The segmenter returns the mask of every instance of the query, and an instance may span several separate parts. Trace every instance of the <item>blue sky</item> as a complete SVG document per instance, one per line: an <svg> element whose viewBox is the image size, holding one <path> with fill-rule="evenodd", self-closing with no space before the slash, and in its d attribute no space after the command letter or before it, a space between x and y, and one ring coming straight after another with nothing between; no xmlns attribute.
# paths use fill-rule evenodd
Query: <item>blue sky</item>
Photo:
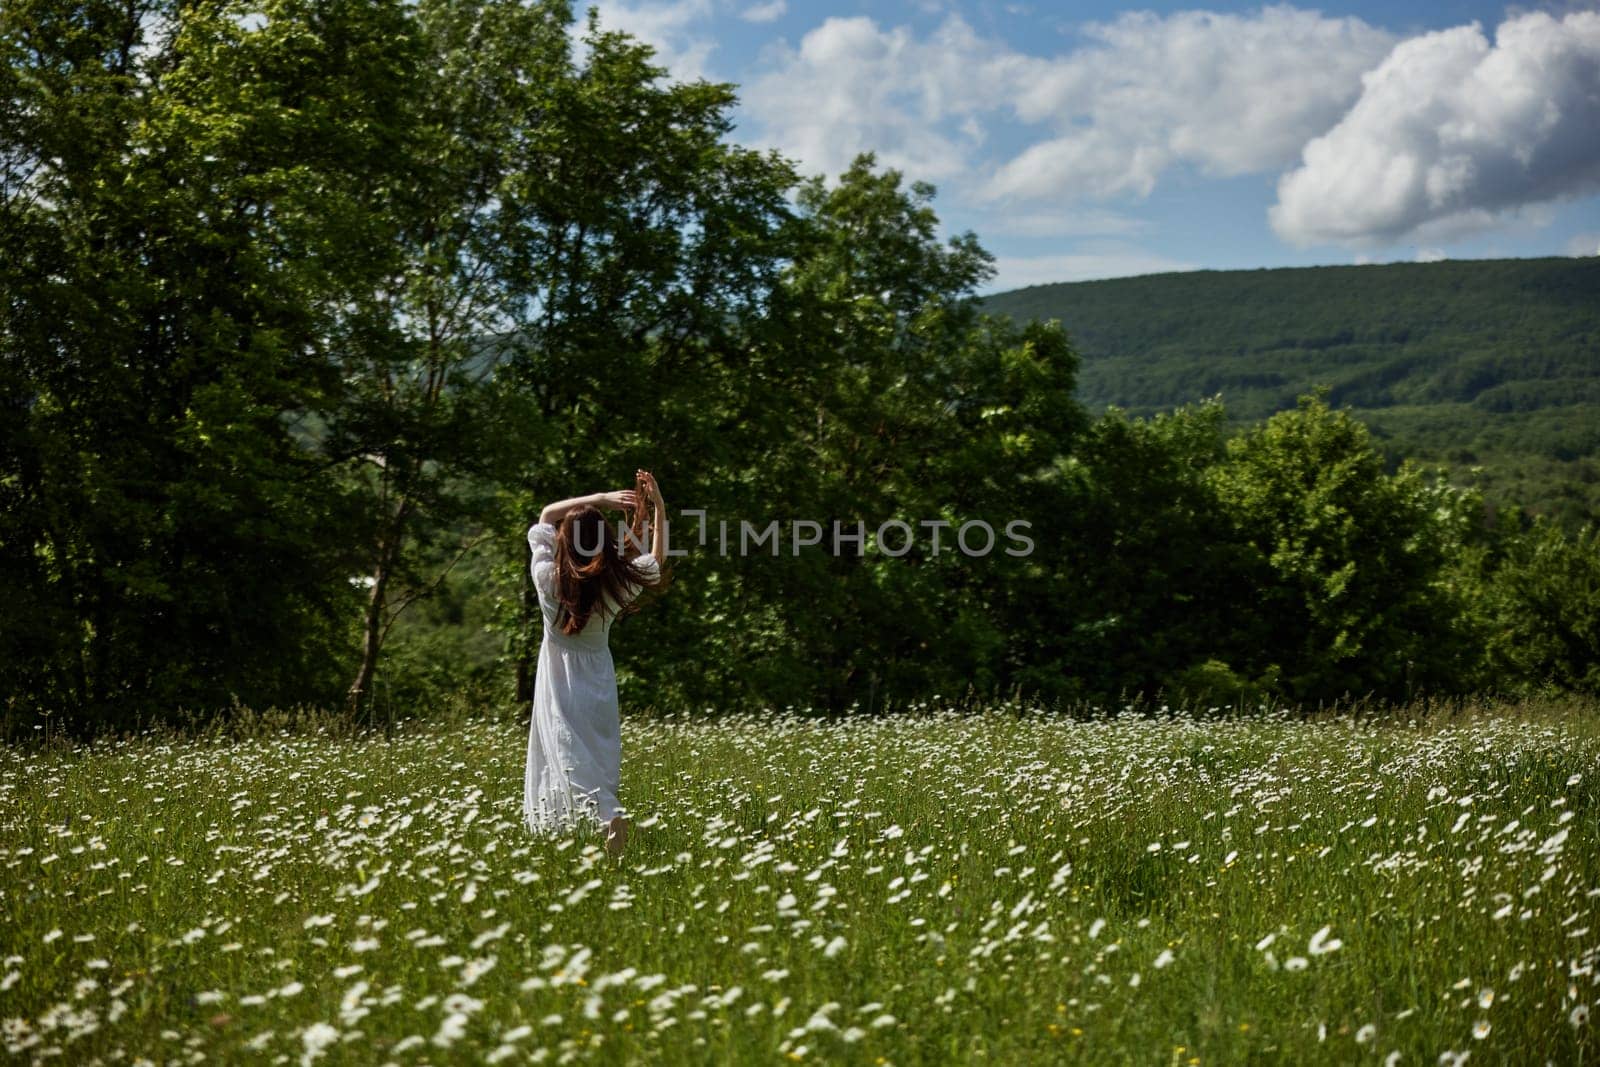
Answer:
<svg viewBox="0 0 1600 1067"><path fill-rule="evenodd" d="M971 229L997 258L998 275L988 288L1197 268L1223 269L1424 259L1596 254L1600 249L1600 11L1595 3L1496 4L1449 0L1428 4L1331 3L1326 5L948 3L935 0L807 3L802 0L631 0L599 3L602 23L650 41L674 75L736 82L741 87L736 141L781 149L808 173L835 176L860 149L939 189L935 207L949 232Z"/></svg>

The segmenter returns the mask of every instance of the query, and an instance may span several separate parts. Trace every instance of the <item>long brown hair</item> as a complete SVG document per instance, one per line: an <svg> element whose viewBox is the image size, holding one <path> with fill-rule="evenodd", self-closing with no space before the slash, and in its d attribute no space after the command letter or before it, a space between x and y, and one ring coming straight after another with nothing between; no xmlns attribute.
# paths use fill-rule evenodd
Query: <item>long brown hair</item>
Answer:
<svg viewBox="0 0 1600 1067"><path fill-rule="evenodd" d="M594 612L626 614L638 608L629 598L629 585L652 587L660 584L639 567L635 557L627 558L607 528L604 514L594 506L585 505L567 512L559 527L555 555L556 592L560 607L559 617L561 633L571 636L580 633L588 623Z"/></svg>
<svg viewBox="0 0 1600 1067"><path fill-rule="evenodd" d="M636 478L634 492L638 504L629 517L628 528L628 538L635 553L641 553L645 551L647 529L646 520L651 508L645 475L642 471ZM658 594L665 591L672 582L671 558L657 558L659 579L652 588ZM625 558L631 545L623 544Z"/></svg>

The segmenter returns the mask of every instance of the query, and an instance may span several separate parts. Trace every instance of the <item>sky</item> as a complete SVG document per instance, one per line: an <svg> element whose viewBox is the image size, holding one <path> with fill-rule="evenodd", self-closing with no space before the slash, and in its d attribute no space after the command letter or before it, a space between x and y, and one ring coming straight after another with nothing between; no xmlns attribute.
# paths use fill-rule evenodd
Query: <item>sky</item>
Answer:
<svg viewBox="0 0 1600 1067"><path fill-rule="evenodd" d="M990 292L1043 283L1174 271L1425 260L1600 254L1600 1L1507 5L1456 0L1421 3L1331 2L1321 6L1165 3L948 3L941 0L602 0L600 23L650 42L675 80L705 78L739 85L734 142L782 151L806 173L835 178L860 151L938 189L934 205L948 235L970 230L997 259Z"/></svg>

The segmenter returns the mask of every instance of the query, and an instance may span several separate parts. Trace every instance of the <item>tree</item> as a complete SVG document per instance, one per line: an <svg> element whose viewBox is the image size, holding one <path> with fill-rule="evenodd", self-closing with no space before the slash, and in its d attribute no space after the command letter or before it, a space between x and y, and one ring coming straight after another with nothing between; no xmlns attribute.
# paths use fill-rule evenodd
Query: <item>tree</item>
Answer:
<svg viewBox="0 0 1600 1067"><path fill-rule="evenodd" d="M716 487L725 481L731 446L722 428L738 424L753 360L748 324L762 314L791 241L788 196L796 177L787 160L728 143L734 88L726 84L668 82L650 48L621 34L602 32L591 20L580 57L566 53L559 69L537 85L542 103L515 132L501 186L497 269L519 299L517 330L498 377L520 404L518 464L500 499L501 624L520 699L529 697L539 614L529 578L524 531L545 501L617 482L629 483L635 467L652 467L670 494L678 486ZM659 661L704 657L698 633L683 619L697 604L693 581L666 602L665 620L643 627ZM675 504L716 506L716 500L676 498Z"/></svg>
<svg viewBox="0 0 1600 1067"><path fill-rule="evenodd" d="M336 342L345 388L319 447L332 462L352 465L366 508L363 543L367 590L361 618L361 652L345 700L352 710L369 706L384 641L406 608L438 588L455 564L485 541L484 528L493 522L496 489L519 457L510 419L516 400L492 375L518 342L528 300L519 271L520 257L506 239L522 213L519 195L536 160L527 157L527 145L549 122L549 85L567 74L566 5L427 1L417 4L410 28L418 40L417 75L391 103L403 136L380 196L392 239L382 258L389 269L343 324ZM440 541L452 543L443 562L429 559Z"/></svg>
<svg viewBox="0 0 1600 1067"><path fill-rule="evenodd" d="M324 408L340 380L326 343L344 307L370 290L384 222L365 197L384 180L395 141L387 104L414 67L400 3L269 2L260 31L240 22L226 5L25 0L0 9L8 97L2 134L6 298L0 322L8 419L3 460L5 594L38 613L7 615L3 627L5 684L14 710L72 710L83 724L127 723L135 714L215 707L236 698L259 704L321 699L345 631L348 517L343 495L297 438L294 424Z"/></svg>
<svg viewBox="0 0 1600 1067"><path fill-rule="evenodd" d="M1006 522L1039 517L1037 478L1082 421L1070 394L1076 362L1059 329L1042 324L1021 327L980 314L972 293L990 273L989 258L969 233L941 242L929 185L912 183L864 155L832 184L816 178L802 185L792 256L761 317L746 321L750 343L740 375L711 375L705 407L714 417L694 420L719 464L701 484L715 486L709 552L682 564L690 576L663 604L662 627L677 612L709 653L652 670L681 700L876 706L887 698L998 686L1014 668L1013 639L1005 629L1027 562L1004 554ZM999 543L983 558L968 557L957 546L958 528L970 519L993 522ZM742 522L759 532L774 523L783 543L738 555ZM727 517L733 548L721 556L719 514ZM937 551L927 523L946 521ZM885 544L875 543L880 525L893 519L910 528L885 527ZM794 534L822 542L795 550Z"/></svg>
<svg viewBox="0 0 1600 1067"><path fill-rule="evenodd" d="M1210 662L1212 675L1247 658L1248 640L1237 621L1261 574L1253 569L1251 548L1235 532L1211 479L1225 455L1226 413L1220 401L1210 401L1139 421L1112 407L1093 424L1055 472L1062 485L1062 552L1044 581L1042 604L1048 635L1034 656L1036 677L1058 695L1101 700L1158 693L1199 696L1191 673ZM1232 700L1239 690L1207 688L1206 697Z"/></svg>
<svg viewBox="0 0 1600 1067"><path fill-rule="evenodd" d="M1493 685L1508 688L1556 688L1593 694L1600 693L1600 534L1594 526L1584 526L1569 537L1556 522L1540 516L1528 531L1512 537L1487 582L1487 652Z"/></svg>
<svg viewBox="0 0 1600 1067"><path fill-rule="evenodd" d="M1288 695L1303 700L1332 699L1347 695L1402 699L1421 691L1451 690L1473 656L1455 622L1461 613L1445 582L1444 566L1464 541L1479 507L1475 497L1455 490L1409 465L1390 477L1365 427L1347 412L1330 410L1320 396L1306 396L1293 411L1282 412L1229 443L1226 461L1213 470L1214 487L1238 532L1257 552L1262 576L1255 590L1239 590L1255 655L1246 666L1252 675L1277 674Z"/></svg>

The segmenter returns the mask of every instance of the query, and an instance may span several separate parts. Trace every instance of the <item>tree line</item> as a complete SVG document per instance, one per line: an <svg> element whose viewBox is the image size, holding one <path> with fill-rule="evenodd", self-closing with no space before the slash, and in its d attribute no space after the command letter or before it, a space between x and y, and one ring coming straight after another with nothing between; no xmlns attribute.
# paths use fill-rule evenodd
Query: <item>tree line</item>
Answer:
<svg viewBox="0 0 1600 1067"><path fill-rule="evenodd" d="M1447 464L1454 480L1482 488L1489 506L1520 506L1559 516L1570 529L1600 517L1600 256L1185 272L1027 287L985 298L985 308L1021 319L1058 318L1067 325L1083 362L1078 394L1087 404L1120 404L1136 415L1149 415L1197 397L1223 393L1234 425L1266 418L1318 383L1328 385L1330 405L1351 408L1370 426L1393 470L1404 457Z"/></svg>
<svg viewBox="0 0 1600 1067"><path fill-rule="evenodd" d="M233 705L381 707L394 637L472 574L474 624L428 668L450 685L469 645L496 680L490 697L526 700L539 623L523 536L542 503L653 468L672 500L716 519L1027 523L1034 551L976 558L917 542L906 553L808 551L778 558L689 549L669 594L624 627L624 700L662 706L863 706L973 690L1073 701L1162 692L1303 700L1598 683L1595 537L1504 514L1490 524L1476 496L1410 467L1389 474L1363 425L1316 397L1235 435L1214 402L1146 419L1089 414L1075 393L1079 361L1061 325L986 314L975 297L993 263L972 233L941 241L931 188L863 157L830 182L732 140L733 85L673 82L639 41L577 21L568 3L501 0L15 0L0 10L0 242L0 692L10 733L57 713L83 733Z"/></svg>

